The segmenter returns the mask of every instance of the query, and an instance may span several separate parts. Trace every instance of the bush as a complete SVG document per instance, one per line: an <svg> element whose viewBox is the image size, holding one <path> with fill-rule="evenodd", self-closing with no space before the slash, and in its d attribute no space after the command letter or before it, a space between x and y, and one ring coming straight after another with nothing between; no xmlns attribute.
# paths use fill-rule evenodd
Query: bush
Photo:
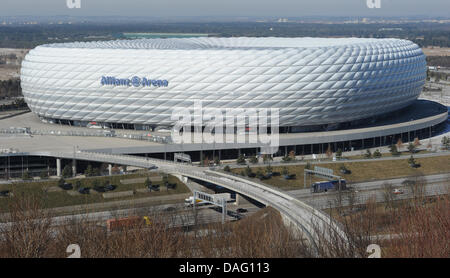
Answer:
<svg viewBox="0 0 450 278"><path fill-rule="evenodd" d="M231 172L231 167L230 169L229 165L227 165L224 167L224 171L227 172Z"/></svg>
<svg viewBox="0 0 450 278"><path fill-rule="evenodd" d="M246 164L246 163L244 155L241 154L241 156L240 154L236 162L238 164Z"/></svg>
<svg viewBox="0 0 450 278"><path fill-rule="evenodd" d="M285 155L282 159L282 162L289 162L293 160L291 156L286 155L286 157Z"/></svg>
<svg viewBox="0 0 450 278"><path fill-rule="evenodd" d="M78 190L81 188L81 181L79 180L78 179L75 183L75 189Z"/></svg>
<svg viewBox="0 0 450 278"><path fill-rule="evenodd" d="M390 146L390 151L393 156L397 156L400 155L400 152L398 152L397 146L393 144Z"/></svg>
<svg viewBox="0 0 450 278"><path fill-rule="evenodd" d="M30 180L31 178L31 177L28 171L24 171L22 175L22 179L25 180Z"/></svg>
<svg viewBox="0 0 450 278"><path fill-rule="evenodd" d="M60 187L64 186L65 182L64 178L60 178L58 181L58 186Z"/></svg>
<svg viewBox="0 0 450 278"><path fill-rule="evenodd" d="M342 149L338 148L338 149L335 154L336 156L336 158L342 158Z"/></svg>
<svg viewBox="0 0 450 278"><path fill-rule="evenodd" d="M68 165L67 165L63 168L62 175L65 178L70 178L72 175L72 167Z"/></svg>
<svg viewBox="0 0 450 278"><path fill-rule="evenodd" d="M41 172L39 177L41 178L39 179L47 179L48 178L48 174L47 171L43 171Z"/></svg>
<svg viewBox="0 0 450 278"><path fill-rule="evenodd" d="M382 155L381 152L377 149L373 154L374 159L375 158L379 158L383 156Z"/></svg>
<svg viewBox="0 0 450 278"><path fill-rule="evenodd" d="M414 143L409 143L408 147L407 147L409 152L413 154L414 153L415 153L417 148L416 145L412 144Z"/></svg>
<svg viewBox="0 0 450 278"><path fill-rule="evenodd" d="M257 164L258 162L258 160L256 156L252 156L249 158L249 162L253 164Z"/></svg>
<svg viewBox="0 0 450 278"><path fill-rule="evenodd" d="M311 166L310 162L307 162L305 166L305 169L310 170L312 170L312 164Z"/></svg>
<svg viewBox="0 0 450 278"><path fill-rule="evenodd" d="M144 183L145 187L149 188L152 184L150 179L148 178L150 177L147 177Z"/></svg>
<svg viewBox="0 0 450 278"><path fill-rule="evenodd" d="M368 159L372 158L372 154L370 150L371 149L367 149L365 155L363 156L367 159Z"/></svg>

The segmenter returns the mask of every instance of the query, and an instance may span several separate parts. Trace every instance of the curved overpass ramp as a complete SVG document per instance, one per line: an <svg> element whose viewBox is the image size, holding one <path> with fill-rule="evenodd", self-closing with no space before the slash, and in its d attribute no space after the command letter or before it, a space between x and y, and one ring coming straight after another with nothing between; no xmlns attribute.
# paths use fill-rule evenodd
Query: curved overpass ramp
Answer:
<svg viewBox="0 0 450 278"><path fill-rule="evenodd" d="M83 160L148 168L152 166L157 166L161 171L182 177L187 177L196 179L215 184L249 197L259 202L277 209L285 220L293 225L301 231L304 236L311 242L314 249L317 248L316 244L321 236L329 239L338 235L342 239L346 239L345 233L340 226L324 213L298 200L287 193L257 182L233 175L204 168L170 161L127 155L120 155L79 151L74 153L48 152L36 152L28 153L28 155L35 155L69 159Z"/></svg>

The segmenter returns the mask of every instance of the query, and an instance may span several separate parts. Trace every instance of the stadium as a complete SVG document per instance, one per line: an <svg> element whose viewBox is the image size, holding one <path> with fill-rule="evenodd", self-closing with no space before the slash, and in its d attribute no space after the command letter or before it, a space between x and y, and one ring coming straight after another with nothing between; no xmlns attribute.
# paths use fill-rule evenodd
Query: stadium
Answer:
<svg viewBox="0 0 450 278"><path fill-rule="evenodd" d="M194 102L201 99L204 109L261 108L279 108L279 125L289 131L303 131L328 130L363 120L376 118L411 105L419 96L426 77L426 65L425 56L420 48L411 41L396 39L330 38L223 38L202 37L190 38L149 39L62 43L39 46L29 52L22 63L21 84L25 100L31 110L43 120L64 123L74 126L86 126L93 122L107 127L153 130L161 126L173 126L172 111L178 108L192 109Z"/></svg>

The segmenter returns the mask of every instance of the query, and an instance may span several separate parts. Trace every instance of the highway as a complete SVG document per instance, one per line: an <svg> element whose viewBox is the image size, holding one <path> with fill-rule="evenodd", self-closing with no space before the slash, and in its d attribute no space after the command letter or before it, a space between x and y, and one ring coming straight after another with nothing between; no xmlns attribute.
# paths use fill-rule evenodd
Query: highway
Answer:
<svg viewBox="0 0 450 278"><path fill-rule="evenodd" d="M410 199L414 197L409 187L401 185L403 181L407 180L407 178L400 178L398 179L383 180L351 184L349 185L354 193L353 205L365 204L369 199L373 199L377 202L384 202L384 184L387 183L391 184L395 188L399 188L403 190L403 194L394 194L394 200ZM334 208L341 206L346 206L350 205L351 199L351 191L343 191L340 205L339 203L338 193L334 191L318 193L311 193L309 189L301 189L289 191L290 194L318 209ZM446 194L450 194L450 174L440 174L434 175L424 176L425 184L424 196L433 196Z"/></svg>
<svg viewBox="0 0 450 278"><path fill-rule="evenodd" d="M297 199L288 193L248 179L195 166L170 161L134 156L128 155L100 153L83 151L71 152L46 151L42 152L29 152L28 155L33 155L82 160L93 161L99 162L148 168L152 166L157 166L160 171L168 173L183 179L192 178L212 183L249 197L265 205L270 206L279 211L285 222L292 225L300 231L302 235L311 241L313 248L318 239L317 228L326 237L331 237L337 234L345 240L345 234L339 224L332 220L328 215Z"/></svg>

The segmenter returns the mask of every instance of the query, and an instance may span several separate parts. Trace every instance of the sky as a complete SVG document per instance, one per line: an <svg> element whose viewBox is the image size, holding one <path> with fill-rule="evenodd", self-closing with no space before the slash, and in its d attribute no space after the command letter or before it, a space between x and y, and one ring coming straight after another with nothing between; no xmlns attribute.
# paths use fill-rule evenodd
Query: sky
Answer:
<svg viewBox="0 0 450 278"><path fill-rule="evenodd" d="M117 15L125 16L174 17L208 17L212 16L235 17L245 16L254 17L290 17L313 16L409 16L413 15L438 16L448 17L450 13L450 0L368 0L372 1L380 1L382 7L369 9L367 5L367 0L68 0L81 2L81 8L68 9L66 0L1 0L0 9L0 16L17 16L21 15L44 16L60 15L81 16L113 16Z"/></svg>

